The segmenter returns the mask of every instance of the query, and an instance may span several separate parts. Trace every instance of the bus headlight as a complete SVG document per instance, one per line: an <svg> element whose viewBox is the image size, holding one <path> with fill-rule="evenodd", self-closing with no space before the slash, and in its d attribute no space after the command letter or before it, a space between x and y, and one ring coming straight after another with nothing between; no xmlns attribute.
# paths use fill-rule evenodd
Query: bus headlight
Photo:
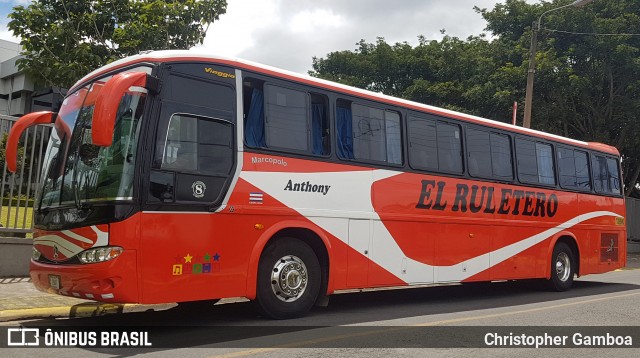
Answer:
<svg viewBox="0 0 640 358"><path fill-rule="evenodd" d="M79 260L83 263L95 263L108 261L115 258L120 255L124 250L120 247L101 247L99 248L95 248L84 251L78 255Z"/></svg>
<svg viewBox="0 0 640 358"><path fill-rule="evenodd" d="M31 255L32 260L37 261L39 260L41 256L41 252L34 247L32 247L32 257Z"/></svg>

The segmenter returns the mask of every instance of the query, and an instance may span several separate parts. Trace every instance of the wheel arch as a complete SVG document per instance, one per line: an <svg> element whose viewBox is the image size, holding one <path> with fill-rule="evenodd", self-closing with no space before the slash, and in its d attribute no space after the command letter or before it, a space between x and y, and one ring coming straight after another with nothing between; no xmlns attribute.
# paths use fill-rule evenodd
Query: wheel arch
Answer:
<svg viewBox="0 0 640 358"><path fill-rule="evenodd" d="M551 276L551 271L550 266L553 254L553 250L558 242L562 242L566 243L573 252L576 266L576 270L575 271L578 277L580 276L580 256L580 250L577 239L573 233L567 231L563 231L555 235L552 239L549 246L548 246L546 258L547 262L545 266L545 270L544 277L550 280Z"/></svg>
<svg viewBox="0 0 640 358"><path fill-rule="evenodd" d="M324 233L316 227L307 223L295 221L285 221L277 224L268 228L259 238L256 242L250 255L247 276L246 297L252 300L256 298L257 280L258 267L261 256L267 245L282 237L291 237L299 239L309 245L315 253L319 261L322 270L321 287L320 295L325 295L333 292L333 288L331 270L331 243Z"/></svg>

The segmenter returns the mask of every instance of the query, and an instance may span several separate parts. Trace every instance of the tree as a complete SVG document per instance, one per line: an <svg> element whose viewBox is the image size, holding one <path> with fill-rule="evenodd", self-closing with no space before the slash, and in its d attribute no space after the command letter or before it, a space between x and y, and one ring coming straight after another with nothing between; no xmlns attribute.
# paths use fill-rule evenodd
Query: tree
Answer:
<svg viewBox="0 0 640 358"><path fill-rule="evenodd" d="M30 75L37 82L54 87L68 88L77 80L91 71L115 60L147 50L178 49L186 49L203 42L208 26L226 12L226 0L95 0L89 1L67 0L39 0L26 7L18 6L14 7L8 27L16 36L21 38L24 58L18 61L18 67Z"/></svg>
<svg viewBox="0 0 640 358"><path fill-rule="evenodd" d="M640 174L640 117L640 64L638 57L640 50L640 2L631 0L600 0L579 9L569 8L551 13L544 17L536 55L537 64L533 100L533 127L582 140L603 142L617 147L623 157L623 169L625 173L626 194L631 195L638 182ZM529 5L521 0L508 0L491 11L477 9L488 22L487 29L500 39L518 39L523 50L522 57L526 58L532 23L542 12L565 5L566 1L555 0L551 3ZM528 63L523 61L519 70L524 71Z"/></svg>
<svg viewBox="0 0 640 358"><path fill-rule="evenodd" d="M598 0L580 9L568 8L546 14L538 40L537 63L534 88L532 126L537 129L582 140L603 142L616 147L622 154L627 196L637 189L640 176L640 76L640 2L632 0ZM492 40L487 40L483 35L470 37L465 40L447 36L440 41L428 41L422 37L415 48L405 43L392 46L380 39L373 45L360 40L357 50L332 52L325 58L314 58L311 75L338 81L368 89L510 123L512 102L523 103L532 25L543 12L568 4L570 0L556 0L534 4L521 0L507 0L490 10L475 8L487 22L486 31L491 32Z"/></svg>

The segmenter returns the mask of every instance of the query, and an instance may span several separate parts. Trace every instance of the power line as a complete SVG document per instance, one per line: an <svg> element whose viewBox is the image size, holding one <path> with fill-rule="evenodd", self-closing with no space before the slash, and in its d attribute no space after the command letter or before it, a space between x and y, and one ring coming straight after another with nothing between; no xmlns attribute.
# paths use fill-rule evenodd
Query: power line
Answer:
<svg viewBox="0 0 640 358"><path fill-rule="evenodd" d="M598 33L578 32L574 32L559 30L554 29L542 28L544 30L549 32L553 32L566 34L581 35L603 36L640 36L640 33Z"/></svg>

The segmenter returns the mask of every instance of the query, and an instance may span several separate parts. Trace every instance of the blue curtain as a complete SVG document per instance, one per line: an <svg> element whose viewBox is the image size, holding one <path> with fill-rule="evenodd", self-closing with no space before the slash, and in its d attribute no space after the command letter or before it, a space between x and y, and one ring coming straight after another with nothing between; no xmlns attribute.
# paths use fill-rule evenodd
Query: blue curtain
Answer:
<svg viewBox="0 0 640 358"><path fill-rule="evenodd" d="M254 89L252 94L250 106L245 128L245 140L247 144L252 147L266 147L264 115L264 96L262 90L258 89Z"/></svg>
<svg viewBox="0 0 640 358"><path fill-rule="evenodd" d="M313 103L312 106L312 142L313 154L322 155L327 153L324 153L323 138L323 121L325 117L325 106L322 104L317 104Z"/></svg>
<svg viewBox="0 0 640 358"><path fill-rule="evenodd" d="M346 108L338 107L336 113L337 139L337 153L340 158L347 159L355 159L354 155L353 144L352 114L351 108Z"/></svg>

